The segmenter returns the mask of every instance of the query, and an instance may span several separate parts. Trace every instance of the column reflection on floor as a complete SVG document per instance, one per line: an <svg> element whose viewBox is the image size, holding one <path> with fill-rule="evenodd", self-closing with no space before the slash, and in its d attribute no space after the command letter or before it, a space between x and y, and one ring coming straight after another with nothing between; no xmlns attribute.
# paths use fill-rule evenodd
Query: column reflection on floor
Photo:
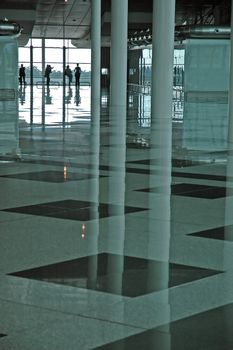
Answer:
<svg viewBox="0 0 233 350"><path fill-rule="evenodd" d="M82 86L76 89L73 85L71 88L56 85L52 85L48 87L40 83L36 84L37 85L23 87L19 89L19 121L21 124L35 126L47 126L56 125L65 126L79 122L88 123L90 122L90 86Z"/></svg>

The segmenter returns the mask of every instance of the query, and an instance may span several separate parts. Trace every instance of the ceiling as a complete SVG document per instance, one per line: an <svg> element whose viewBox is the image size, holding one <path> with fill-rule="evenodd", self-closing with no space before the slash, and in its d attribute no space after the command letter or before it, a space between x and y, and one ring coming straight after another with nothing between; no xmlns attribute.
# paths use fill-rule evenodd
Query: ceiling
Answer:
<svg viewBox="0 0 233 350"><path fill-rule="evenodd" d="M23 29L19 42L20 46L25 46L30 37L60 38L67 38L72 39L72 43L79 47L90 47L91 0L1 0L0 5L0 19L3 20L6 18L10 21L14 21L20 24ZM230 0L176 0L176 24L201 24L230 25ZM129 0L129 37L137 31L151 29L152 25L152 16L153 0ZM102 45L106 46L110 45L110 28L111 0L102 0Z"/></svg>

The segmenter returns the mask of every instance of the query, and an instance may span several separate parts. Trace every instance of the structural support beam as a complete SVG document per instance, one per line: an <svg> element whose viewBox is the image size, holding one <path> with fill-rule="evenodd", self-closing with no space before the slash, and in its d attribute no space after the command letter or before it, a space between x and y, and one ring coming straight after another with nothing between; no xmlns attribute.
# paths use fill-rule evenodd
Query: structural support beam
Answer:
<svg viewBox="0 0 233 350"><path fill-rule="evenodd" d="M169 268L170 254L171 228L171 168L172 146L172 108L173 86L173 63L174 41L175 13L175 0L153 0L153 30L152 53L152 79L151 112L150 158L155 166L153 169L156 175L152 172L149 179L149 188L156 193L149 197L149 208L151 208L151 217L156 217L159 223L157 228L154 224L152 219L149 223L148 250L148 255L165 262L157 267L150 261L148 268L148 290L161 289L169 288ZM168 320L170 317L169 289L168 292L163 294L164 315ZM163 331L167 333L165 346L167 350L171 348L170 333L169 326L165 326ZM153 246L154 238L158 236L163 233L158 240L157 248Z"/></svg>
<svg viewBox="0 0 233 350"><path fill-rule="evenodd" d="M92 109L94 108L93 112L95 112L96 104L100 105L100 68L101 62L100 64L101 50L101 0L92 1L92 6L91 29L91 105ZM94 116L92 113L92 119Z"/></svg>
<svg viewBox="0 0 233 350"><path fill-rule="evenodd" d="M171 117L172 109L173 69L174 32L175 22L175 0L153 0L153 37L152 46L153 50L152 63L152 118Z"/></svg>
<svg viewBox="0 0 233 350"><path fill-rule="evenodd" d="M233 0L231 2L231 46L230 65L230 76L229 93L229 97L228 101L229 105L229 110L228 129L228 138L229 146L232 150L233 144L233 95L232 97L233 91Z"/></svg>
<svg viewBox="0 0 233 350"><path fill-rule="evenodd" d="M42 38L42 127L45 127L45 84L44 86L45 80L44 76L45 66L45 38Z"/></svg>
<svg viewBox="0 0 233 350"><path fill-rule="evenodd" d="M116 106L118 110L121 106L121 115L117 117L126 119L126 103L127 81L127 44L128 22L128 0L112 0L111 19L111 46L110 69L110 84L111 88L110 93L111 94L110 98L111 108L114 116L114 109Z"/></svg>
<svg viewBox="0 0 233 350"><path fill-rule="evenodd" d="M108 291L118 294L122 293L124 265L125 220L124 212L125 204L125 173L126 151L126 112L127 90L127 44L128 22L128 0L112 0L111 5L111 36L110 69L110 126L109 149L109 169L114 169L108 183L108 202L114 205L109 205L109 213L116 218L116 224L109 223L109 231L113 237L117 237L113 244L118 255L114 256L109 256L108 261L108 275L110 276L108 280ZM124 307L118 312L122 314L122 320L124 317ZM109 246L113 243L109 234Z"/></svg>
<svg viewBox="0 0 233 350"><path fill-rule="evenodd" d="M64 43L63 48L63 101L62 108L63 114L62 112L63 123L63 127L65 124L66 116L65 99L66 93L65 89L66 83L66 77L64 73L65 72L66 64L66 53L65 40L63 40L63 45Z"/></svg>
<svg viewBox="0 0 233 350"><path fill-rule="evenodd" d="M100 173L99 175L100 139L100 68L101 46L101 0L92 0L91 5L91 131L90 146L91 144L90 162L92 165L92 173L94 176L93 180L90 184L89 189L89 196L93 203L90 210L90 217L93 221L92 234L87 237L88 242L88 246L91 251L98 251L99 227L99 191L99 181ZM98 274L98 255L89 256L88 263L88 278L87 285L91 288L96 287Z"/></svg>
<svg viewBox="0 0 233 350"><path fill-rule="evenodd" d="M93 180L91 187L91 198L96 198L96 203L98 203L99 198L99 165L100 131L100 70L101 62L100 64L101 52L101 0L92 1L91 26L91 153L93 168L94 173L96 174L95 181ZM98 216L98 204L97 205L96 214Z"/></svg>
<svg viewBox="0 0 233 350"><path fill-rule="evenodd" d="M30 84L32 87L33 83L33 47L31 44L30 49Z"/></svg>
<svg viewBox="0 0 233 350"><path fill-rule="evenodd" d="M34 81L33 74L33 47L31 44L30 49L30 124L32 127L33 121L33 83L34 85L33 79Z"/></svg>

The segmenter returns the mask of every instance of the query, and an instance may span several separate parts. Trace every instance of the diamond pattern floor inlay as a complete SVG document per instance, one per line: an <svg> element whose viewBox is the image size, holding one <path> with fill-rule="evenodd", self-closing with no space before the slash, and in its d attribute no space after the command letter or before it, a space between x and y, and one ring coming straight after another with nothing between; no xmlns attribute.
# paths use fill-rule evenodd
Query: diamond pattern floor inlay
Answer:
<svg viewBox="0 0 233 350"><path fill-rule="evenodd" d="M34 172L15 174L3 175L0 177L11 178L26 180L38 181L49 182L60 183L70 181L76 181L90 179L94 177L94 176L87 174L79 174L71 172L64 170L66 171L46 171Z"/></svg>
<svg viewBox="0 0 233 350"><path fill-rule="evenodd" d="M112 106L112 90L104 86L96 109L91 97L91 86L81 85L79 89L62 85L63 53L74 74L74 54L84 69L82 79L88 80L91 60L82 60L84 54L68 40L57 40L33 36L26 48L19 48L19 62L13 63L15 55L5 52L10 59L2 65L2 76L13 73L21 63L26 63L28 85L16 90L16 100L0 102L1 125L0 138L0 239L0 307L1 311L0 350L185 350L233 350L233 149L231 139L232 128L228 121L227 83L230 65L230 40L187 40L174 50L175 75L186 80L174 79L172 113L155 117L151 105L151 86L134 86L143 64L146 69L142 72L145 81L150 81L153 54L150 49L129 50L129 65L130 83L127 87L126 108L122 111L122 100ZM0 4L3 12L9 7L13 11L30 3L40 2L39 13L51 2L67 16L71 10L75 19L81 1L58 1L2 0ZM230 0L217 1L195 8L186 4L195 19L208 12L211 21L225 19L226 24L230 29ZM54 65L50 89L43 85L41 53L45 53L47 62L50 49L60 57ZM152 1L132 1L129 7L135 14L151 21ZM30 85L30 64L26 56L35 57L35 85ZM192 89L198 80L208 88L205 95L200 86ZM183 9L179 5L174 17L179 19ZM229 3L227 11L221 11L223 1ZM86 1L85 11L91 12L90 1ZM2 44L9 44L13 38L3 39ZM109 14L109 6L102 6L102 10ZM186 98L186 87L190 87L191 94ZM70 29L77 27L71 17ZM160 0L160 9L167 2ZM104 52L108 62L108 47ZM92 52L85 50L86 57Z"/></svg>
<svg viewBox="0 0 233 350"><path fill-rule="evenodd" d="M226 188L222 187L193 184L182 183L180 184L175 184L171 185L171 193L172 195L183 196L200 198L211 199L215 199L224 197L227 195L226 190ZM143 189L140 189L136 191L147 192L157 192L157 189L147 188Z"/></svg>
<svg viewBox="0 0 233 350"><path fill-rule="evenodd" d="M188 167L201 164L201 162L191 160L181 159L172 159L172 166L177 167ZM144 159L140 160L128 161L127 163L147 165L156 165L157 163L158 162L154 159Z"/></svg>
<svg viewBox="0 0 233 350"><path fill-rule="evenodd" d="M19 207L11 208L3 210L4 211L42 216L73 220L83 221L87 221L92 220L97 218L101 218L119 215L124 215L124 214L147 210L146 208L141 208L128 206L122 207L124 206L110 204L100 203L98 205L92 202L75 200L66 200L62 201L52 202L46 203L42 203L35 205ZM92 208L96 208L95 213L94 214Z"/></svg>
<svg viewBox="0 0 233 350"><path fill-rule="evenodd" d="M190 236L194 236L199 237L213 239L231 241L233 241L233 225L229 225L227 226L219 227L201 231L189 234Z"/></svg>
<svg viewBox="0 0 233 350"><path fill-rule="evenodd" d="M172 194L175 195L192 197L214 199L224 197L226 196L226 189L222 187L210 186L195 184L190 184L183 183L179 184L176 184L172 185Z"/></svg>
<svg viewBox="0 0 233 350"><path fill-rule="evenodd" d="M72 286L82 288L94 290L131 297L135 297L182 284L214 275L222 272L213 270L196 267L150 260L141 258L105 253L89 256L52 264L22 271L11 273L10 275ZM160 281L161 274L167 276L167 280L164 278Z"/></svg>

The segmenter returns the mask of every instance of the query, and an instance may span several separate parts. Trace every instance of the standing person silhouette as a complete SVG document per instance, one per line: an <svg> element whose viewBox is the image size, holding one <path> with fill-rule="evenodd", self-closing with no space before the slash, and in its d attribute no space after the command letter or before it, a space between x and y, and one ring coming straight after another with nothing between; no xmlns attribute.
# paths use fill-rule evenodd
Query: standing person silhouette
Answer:
<svg viewBox="0 0 233 350"><path fill-rule="evenodd" d="M47 65L46 67L44 76L45 76L47 80L46 81L46 85L49 86L50 84L50 75L52 71L53 67L50 66L52 65Z"/></svg>
<svg viewBox="0 0 233 350"><path fill-rule="evenodd" d="M80 86L80 82L81 68L80 69L78 62L77 64L74 71L75 73L75 84L76 88L78 86Z"/></svg>
<svg viewBox="0 0 233 350"><path fill-rule="evenodd" d="M64 73L68 78L69 80L69 88L71 85L73 77L72 72L69 66L70 65L67 65Z"/></svg>
<svg viewBox="0 0 233 350"><path fill-rule="evenodd" d="M19 82L22 87L22 85L23 83L25 87L26 84L25 77L26 77L25 68L23 65L22 63L19 69Z"/></svg>

